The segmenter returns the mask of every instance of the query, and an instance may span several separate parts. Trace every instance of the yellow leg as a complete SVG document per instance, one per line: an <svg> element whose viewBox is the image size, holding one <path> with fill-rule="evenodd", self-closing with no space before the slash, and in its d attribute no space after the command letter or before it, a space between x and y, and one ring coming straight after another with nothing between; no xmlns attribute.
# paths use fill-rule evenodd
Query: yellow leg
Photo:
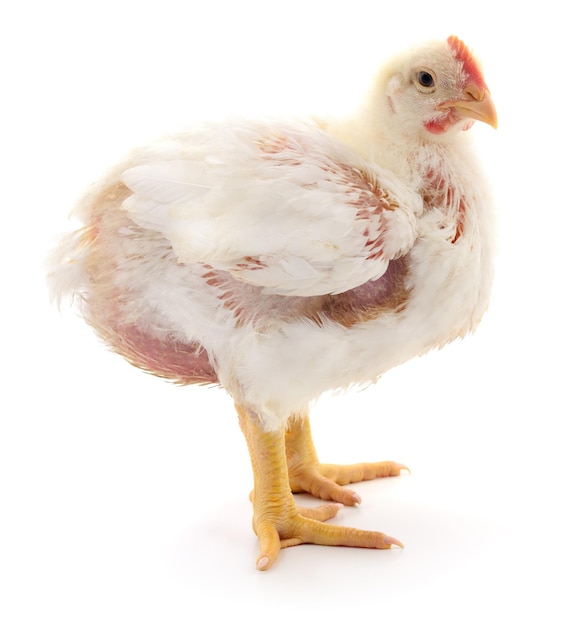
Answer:
<svg viewBox="0 0 578 626"><path fill-rule="evenodd" d="M260 552L257 562L257 569L267 570L276 559L280 549L304 543L386 549L390 548L393 544L401 546L400 542L379 532L363 531L351 528L331 525L322 522L334 516L343 505L334 503L326 504L313 509L298 509L293 500L290 487L285 452L285 435L281 432L263 432L257 418L239 406L237 406L241 428L246 438L251 458L254 476L253 507L253 528L259 540Z"/></svg>
<svg viewBox="0 0 578 626"><path fill-rule="evenodd" d="M403 469L409 469L404 465L390 461L346 465L320 464L312 440L309 417L295 417L290 420L289 425L285 438L287 463L291 489L294 493L307 492L321 499L334 501L347 505L353 505L361 503L361 497L351 489L344 489L343 485L381 477L398 476Z"/></svg>

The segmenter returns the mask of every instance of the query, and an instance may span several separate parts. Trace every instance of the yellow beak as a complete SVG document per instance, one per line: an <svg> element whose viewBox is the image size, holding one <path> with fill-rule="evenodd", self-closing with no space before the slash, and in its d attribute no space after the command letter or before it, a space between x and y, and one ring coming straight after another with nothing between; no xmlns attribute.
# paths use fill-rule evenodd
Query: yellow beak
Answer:
<svg viewBox="0 0 578 626"><path fill-rule="evenodd" d="M489 92L486 88L483 90L473 83L466 86L464 90L464 98L458 100L445 102L437 107L440 110L449 108L453 108L457 114L467 118L481 121L490 125L496 129L498 124L497 113L495 107Z"/></svg>

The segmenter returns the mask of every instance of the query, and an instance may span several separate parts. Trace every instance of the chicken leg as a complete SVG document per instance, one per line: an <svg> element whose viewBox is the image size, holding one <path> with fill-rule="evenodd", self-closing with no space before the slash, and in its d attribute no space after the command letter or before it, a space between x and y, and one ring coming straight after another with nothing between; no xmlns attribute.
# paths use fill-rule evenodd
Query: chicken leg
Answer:
<svg viewBox="0 0 578 626"><path fill-rule="evenodd" d="M393 545L402 545L399 541L380 532L365 531L322 523L334 516L343 505L339 503L327 503L315 508L308 509L295 506L291 491L286 456L285 434L279 431L267 432L263 431L259 423L258 417L237 404L240 425L248 444L254 474L253 509L253 528L260 543L260 552L256 564L258 570L266 570L273 564L281 548L307 543L313 544L388 549ZM302 432L303 438L307 437L307 432Z"/></svg>
<svg viewBox="0 0 578 626"><path fill-rule="evenodd" d="M309 417L293 417L289 422L285 437L286 455L290 485L293 493L307 492L323 500L329 500L351 506L361 502L361 496L352 490L343 488L343 485L384 477L399 476L401 470L409 470L405 465L390 461L346 465L324 464L319 463L312 438Z"/></svg>

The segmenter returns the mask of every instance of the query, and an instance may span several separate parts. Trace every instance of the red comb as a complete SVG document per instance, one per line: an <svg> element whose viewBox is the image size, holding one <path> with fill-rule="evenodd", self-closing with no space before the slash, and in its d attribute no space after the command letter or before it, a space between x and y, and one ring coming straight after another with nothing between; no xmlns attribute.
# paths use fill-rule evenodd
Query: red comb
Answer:
<svg viewBox="0 0 578 626"><path fill-rule="evenodd" d="M487 87L477 62L464 42L457 37L453 35L448 37L447 41L456 59L462 62L464 70L469 76L471 80L478 84L480 86L487 89Z"/></svg>

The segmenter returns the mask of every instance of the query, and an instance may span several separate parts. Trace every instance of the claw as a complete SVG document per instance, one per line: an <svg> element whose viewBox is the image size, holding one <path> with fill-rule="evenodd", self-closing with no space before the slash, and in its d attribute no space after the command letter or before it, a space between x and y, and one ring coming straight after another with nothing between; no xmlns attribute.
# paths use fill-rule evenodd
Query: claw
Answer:
<svg viewBox="0 0 578 626"><path fill-rule="evenodd" d="M404 548L404 544L402 542L395 538L385 535L385 540L387 544L389 544L390 549L393 545L403 549Z"/></svg>
<svg viewBox="0 0 578 626"><path fill-rule="evenodd" d="M257 561L256 568L261 571L265 571L269 568L271 564L271 559L267 556L261 556Z"/></svg>

